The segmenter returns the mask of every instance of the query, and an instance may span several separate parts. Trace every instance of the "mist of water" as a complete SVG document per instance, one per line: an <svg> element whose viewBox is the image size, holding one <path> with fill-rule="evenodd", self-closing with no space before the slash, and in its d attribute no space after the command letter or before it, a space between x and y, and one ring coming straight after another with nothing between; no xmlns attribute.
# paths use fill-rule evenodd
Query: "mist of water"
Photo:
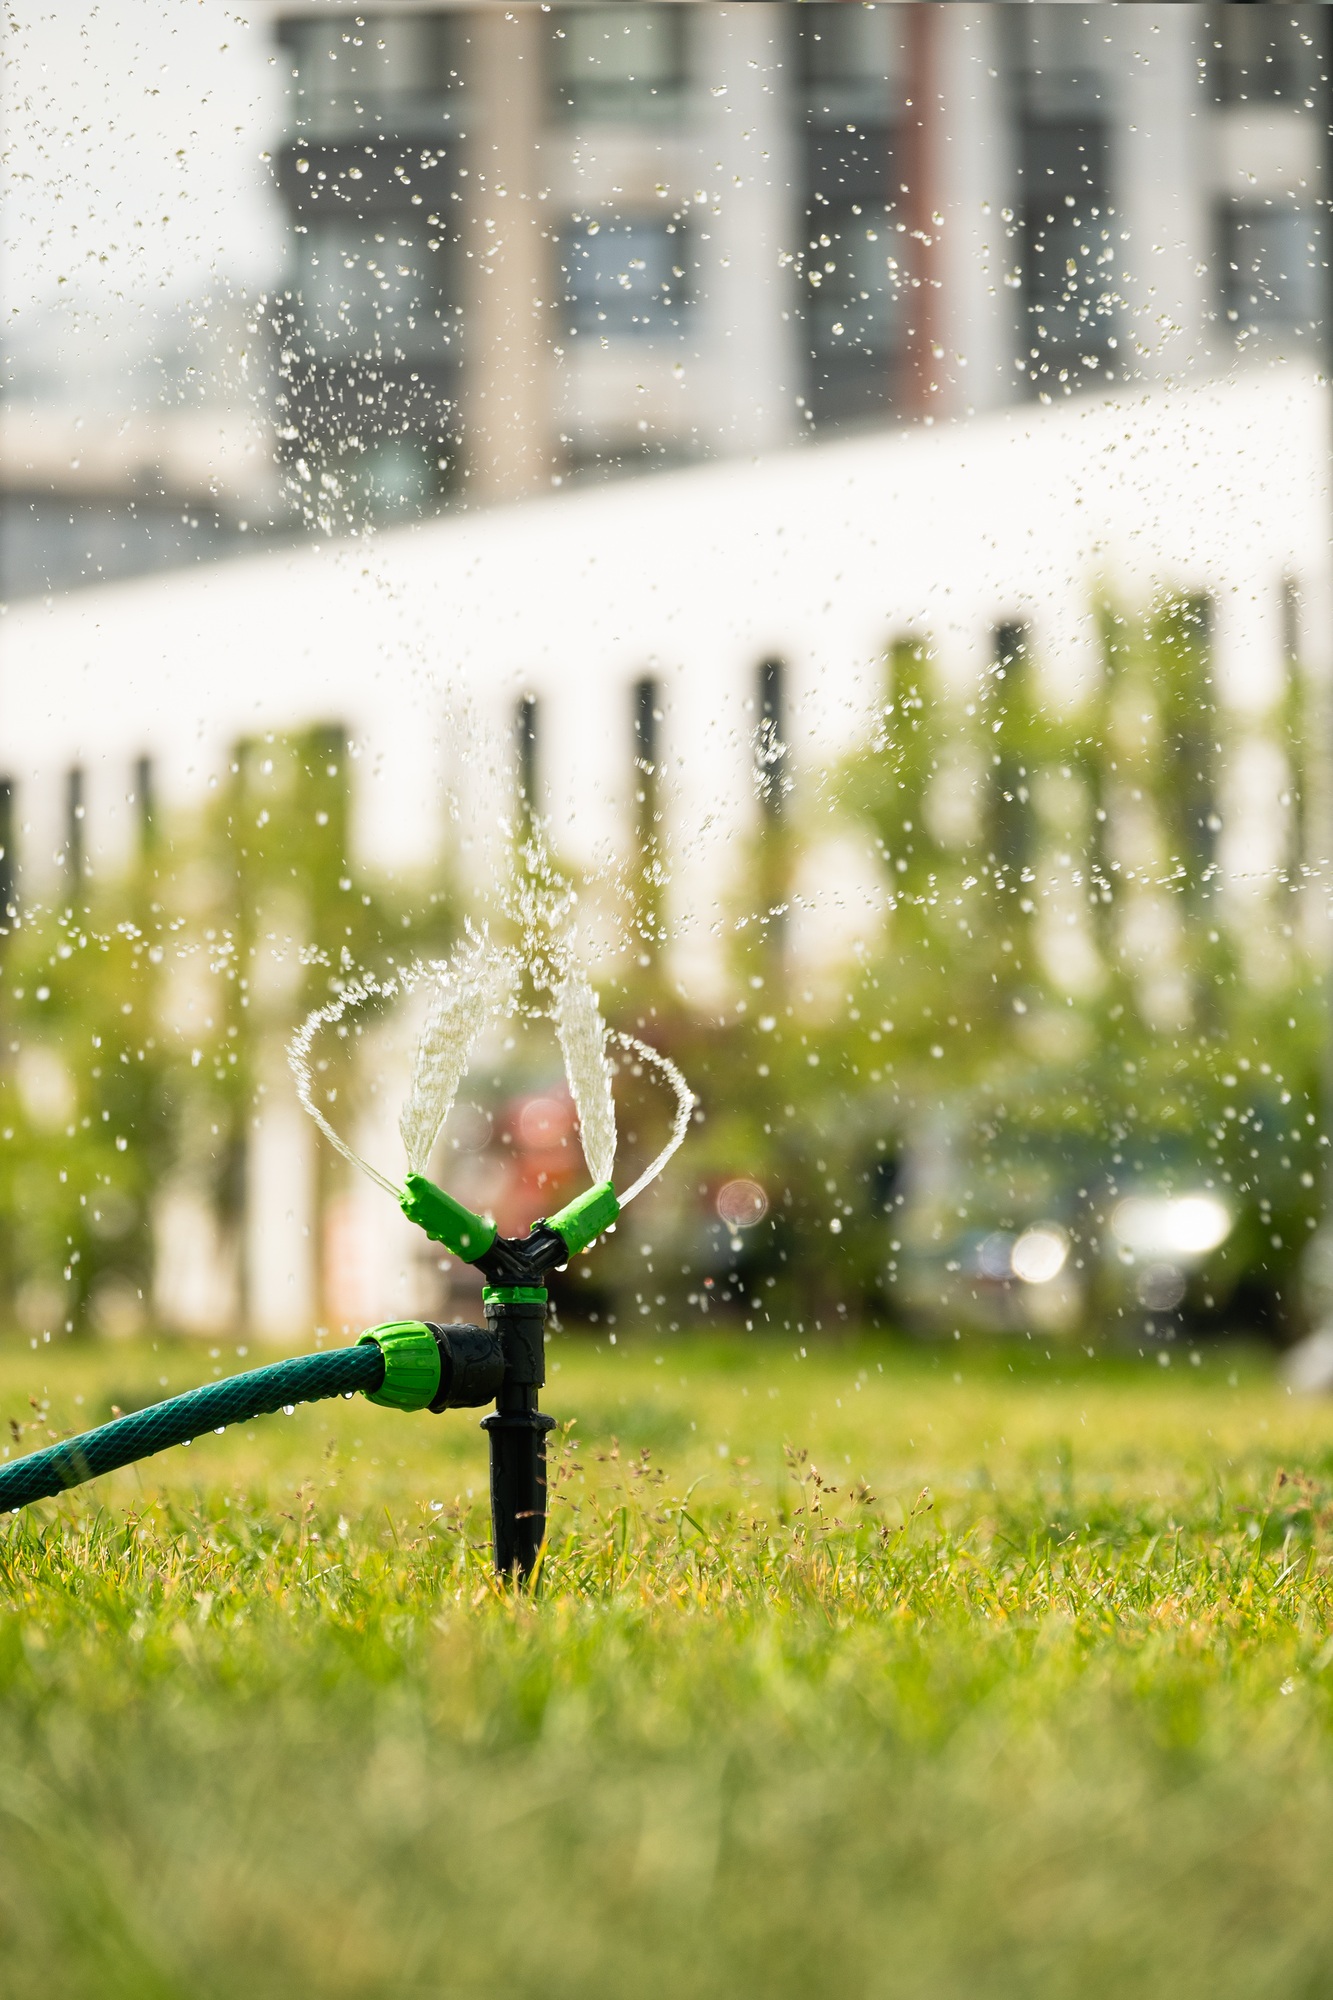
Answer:
<svg viewBox="0 0 1333 2000"><path fill-rule="evenodd" d="M314 1100L314 1078L310 1057L315 1038L322 1027L338 1025L346 1013L362 1006L376 998L390 998L399 991L399 983L393 980L379 983L369 974L348 985L338 997L308 1015L288 1045L288 1060L295 1082L298 1100L339 1154L397 1200L400 1190L390 1179L361 1157L327 1120Z"/></svg>
<svg viewBox="0 0 1333 2000"><path fill-rule="evenodd" d="M665 1145L630 1187L618 1197L622 1211L661 1173L685 1137L696 1100L678 1067L659 1050L633 1036L617 1031L612 1040L656 1069L671 1087L676 1097L676 1107L672 1128Z"/></svg>
<svg viewBox="0 0 1333 2000"><path fill-rule="evenodd" d="M580 972L571 970L556 989L553 1014L571 1093L577 1110L581 1145L593 1184L610 1182L614 1167L617 1135L611 1069L606 1054L607 1032L593 988Z"/></svg>
<svg viewBox="0 0 1333 2000"><path fill-rule="evenodd" d="M410 1172L426 1176L435 1144L453 1103L477 1041L488 1022L502 1018L512 1009L519 971L513 957L482 935L472 940L452 961L434 968L433 988L419 1040L409 1089L398 1121Z"/></svg>
<svg viewBox="0 0 1333 2000"><path fill-rule="evenodd" d="M611 1182L618 1148L610 1045L614 1044L655 1070L672 1089L677 1104L667 1143L619 1200L622 1209L657 1178L684 1138L695 1100L677 1067L655 1048L625 1033L608 1031L595 990L579 963L575 919L578 894L552 861L539 829L525 846L513 878L501 893L504 916L521 933L517 949L494 943L485 931L472 932L450 959L405 967L382 983L367 973L307 1017L288 1048L300 1102L339 1153L397 1200L401 1189L336 1132L316 1102L311 1052L316 1035L361 1007L406 995L424 982L429 995L399 1126L410 1174L428 1175L431 1157L484 1028L518 1010L531 1019L549 1018L554 1024L577 1117L584 1156L593 1185ZM522 974L530 981L535 1003L519 1000Z"/></svg>

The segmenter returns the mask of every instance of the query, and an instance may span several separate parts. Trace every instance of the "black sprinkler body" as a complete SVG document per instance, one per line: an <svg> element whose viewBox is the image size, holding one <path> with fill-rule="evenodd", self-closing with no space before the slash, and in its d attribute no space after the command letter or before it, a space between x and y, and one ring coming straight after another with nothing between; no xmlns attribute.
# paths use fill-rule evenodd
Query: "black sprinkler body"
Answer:
<svg viewBox="0 0 1333 2000"><path fill-rule="evenodd" d="M495 1567L500 1574L527 1577L535 1566L546 1533L546 1436L555 1421L539 1410L539 1393L545 1382L545 1326L548 1300L544 1286L488 1287L484 1300L487 1325L424 1323L440 1348L440 1388L427 1407L433 1412L480 1407L494 1399L496 1408L482 1423L489 1440L491 1502ZM528 1247L511 1239L496 1239L518 1253ZM561 1265L569 1253L559 1238Z"/></svg>
<svg viewBox="0 0 1333 2000"><path fill-rule="evenodd" d="M476 1407L494 1398L496 1410L482 1422L488 1436L494 1556L498 1573L526 1578L534 1569L546 1534L546 1436L554 1421L539 1410L539 1394L545 1380L546 1277L586 1249L619 1215L619 1202L609 1182L598 1184L553 1216L535 1222L526 1238L506 1237L424 1177L410 1173L400 1200L404 1213L430 1237L479 1270L487 1282L483 1297L487 1326L455 1325L429 1327L440 1351L440 1383L430 1409Z"/></svg>
<svg viewBox="0 0 1333 2000"><path fill-rule="evenodd" d="M485 1302L488 1324L498 1337L505 1367L494 1411L482 1421L489 1443L494 1561L500 1575L530 1575L545 1539L547 1499L546 1438L554 1419L538 1410L539 1394L545 1380L546 1291L535 1288L531 1295L493 1297Z"/></svg>

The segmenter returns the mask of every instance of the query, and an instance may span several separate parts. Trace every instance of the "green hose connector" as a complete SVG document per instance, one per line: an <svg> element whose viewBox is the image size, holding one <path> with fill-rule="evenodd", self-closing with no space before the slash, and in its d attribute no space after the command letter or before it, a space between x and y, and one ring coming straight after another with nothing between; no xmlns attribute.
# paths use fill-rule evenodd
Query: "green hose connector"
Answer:
<svg viewBox="0 0 1333 2000"><path fill-rule="evenodd" d="M369 1401L380 1406L411 1412L428 1407L439 1392L441 1373L441 1355L435 1336L424 1323L417 1321L399 1321L378 1326L361 1334L357 1346L371 1344L380 1348L384 1361L384 1379L375 1392L366 1392Z"/></svg>
<svg viewBox="0 0 1333 2000"><path fill-rule="evenodd" d="M483 1286L483 1305L534 1305L547 1306L549 1294L546 1288L534 1286Z"/></svg>
<svg viewBox="0 0 1333 2000"><path fill-rule="evenodd" d="M558 1233L565 1243L571 1257L581 1254L620 1214L620 1205L610 1181L598 1184L577 1198L556 1214L546 1218L547 1225Z"/></svg>
<svg viewBox="0 0 1333 2000"><path fill-rule="evenodd" d="M432 1240L441 1244L465 1262L474 1263L488 1251L495 1242L497 1232L495 1225L478 1216L422 1175L408 1173L400 1200L401 1211Z"/></svg>

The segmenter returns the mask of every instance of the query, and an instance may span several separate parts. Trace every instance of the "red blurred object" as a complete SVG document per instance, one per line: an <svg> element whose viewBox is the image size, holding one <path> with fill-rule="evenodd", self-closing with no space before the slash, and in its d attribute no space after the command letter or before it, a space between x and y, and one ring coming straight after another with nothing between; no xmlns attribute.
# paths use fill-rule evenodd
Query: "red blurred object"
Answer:
<svg viewBox="0 0 1333 2000"><path fill-rule="evenodd" d="M533 1221L559 1208L580 1189L586 1176L578 1139L575 1106L564 1087L508 1101L497 1121L505 1167L503 1184L494 1204L495 1221L503 1235L525 1235Z"/></svg>

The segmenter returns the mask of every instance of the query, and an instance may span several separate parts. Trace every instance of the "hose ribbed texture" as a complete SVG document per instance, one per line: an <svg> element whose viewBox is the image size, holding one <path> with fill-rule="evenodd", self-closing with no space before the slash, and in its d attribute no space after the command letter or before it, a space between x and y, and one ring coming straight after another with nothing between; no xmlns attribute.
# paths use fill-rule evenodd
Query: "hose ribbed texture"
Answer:
<svg viewBox="0 0 1333 2000"><path fill-rule="evenodd" d="M384 1380L384 1358L378 1345L367 1344L285 1360L199 1388L33 1453L0 1469L0 1514L54 1495L97 1476L221 1428L300 1403L320 1400L355 1391L375 1392Z"/></svg>

